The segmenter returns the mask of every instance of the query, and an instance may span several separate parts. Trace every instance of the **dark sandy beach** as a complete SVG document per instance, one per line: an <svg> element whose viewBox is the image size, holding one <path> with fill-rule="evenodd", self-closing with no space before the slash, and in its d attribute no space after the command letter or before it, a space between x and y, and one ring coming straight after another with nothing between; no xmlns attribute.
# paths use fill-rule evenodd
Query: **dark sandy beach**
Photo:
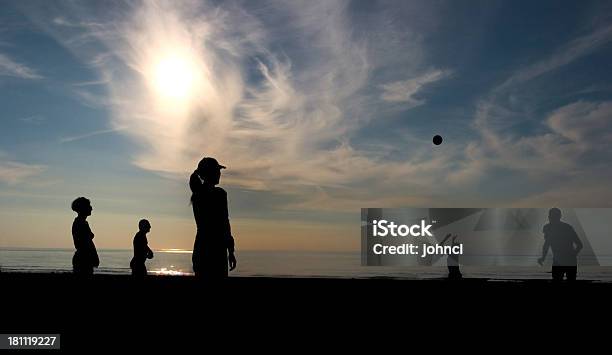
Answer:
<svg viewBox="0 0 612 355"><path fill-rule="evenodd" d="M466 279L456 282L441 280L340 279L290 278L230 278L219 284L200 284L193 277L153 276L141 282L135 282L128 276L96 275L90 280L79 280L68 274L0 273L4 309L1 333L62 333L62 348L85 348L90 347L113 348L121 341L132 345L192 345L205 338L218 340L236 335L258 337L266 335L296 337L302 340L329 336L338 330L365 331L370 327L387 327L394 323L420 325L443 324L449 320L482 319L486 322L506 323L515 318L532 317L558 317L563 320L569 305L579 305L573 313L578 316L603 311L597 304L606 304L612 295L612 284L578 280L575 284L554 284L548 281L498 281L483 279Z"/></svg>

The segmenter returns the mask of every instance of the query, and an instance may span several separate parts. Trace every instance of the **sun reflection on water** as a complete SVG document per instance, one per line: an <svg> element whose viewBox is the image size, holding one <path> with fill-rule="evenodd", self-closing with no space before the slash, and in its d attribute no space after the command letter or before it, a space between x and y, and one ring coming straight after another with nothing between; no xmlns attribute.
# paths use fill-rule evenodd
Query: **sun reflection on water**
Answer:
<svg viewBox="0 0 612 355"><path fill-rule="evenodd" d="M167 253L192 253L192 250L177 249L173 249L171 248L169 249L164 249L158 250L158 252Z"/></svg>
<svg viewBox="0 0 612 355"><path fill-rule="evenodd" d="M193 273L187 272L185 272L181 270L175 270L163 267L165 268L163 268L148 271L152 274L158 275L177 276L181 276L190 275Z"/></svg>

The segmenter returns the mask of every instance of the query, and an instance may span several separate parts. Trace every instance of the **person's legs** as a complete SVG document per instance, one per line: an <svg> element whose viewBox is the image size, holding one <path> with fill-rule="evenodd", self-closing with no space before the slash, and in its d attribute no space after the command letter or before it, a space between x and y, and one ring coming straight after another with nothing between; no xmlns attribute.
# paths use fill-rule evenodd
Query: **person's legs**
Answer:
<svg viewBox="0 0 612 355"><path fill-rule="evenodd" d="M82 275L84 272L83 261L82 263L81 259L76 252L72 259L73 273L76 275Z"/></svg>
<svg viewBox="0 0 612 355"><path fill-rule="evenodd" d="M209 280L219 280L224 279L228 277L228 271L227 267L225 268L220 268L218 264L212 267L204 267L194 273L197 278Z"/></svg>
<svg viewBox="0 0 612 355"><path fill-rule="evenodd" d="M561 281L563 280L564 272L563 267L559 266L552 266L552 277L553 281Z"/></svg>
<svg viewBox="0 0 612 355"><path fill-rule="evenodd" d="M76 275L82 276L93 275L93 267L91 266L86 266L79 263L75 263L74 265L73 263L73 273Z"/></svg>
<svg viewBox="0 0 612 355"><path fill-rule="evenodd" d="M566 276L568 281L575 281L576 279L577 270L577 266L567 266L566 269Z"/></svg>
<svg viewBox="0 0 612 355"><path fill-rule="evenodd" d="M87 267L76 265L77 266L73 266L73 272L77 279L82 280L89 280L93 278L93 267Z"/></svg>
<svg viewBox="0 0 612 355"><path fill-rule="evenodd" d="M448 279L454 280L461 279L462 277L462 275L460 271L459 266L448 266L448 271L449 271L448 275Z"/></svg>
<svg viewBox="0 0 612 355"><path fill-rule="evenodd" d="M223 279L228 277L228 260L227 251L221 248L214 248L210 247L206 249L203 249L199 260L197 260L198 270L194 270L196 274L208 279Z"/></svg>
<svg viewBox="0 0 612 355"><path fill-rule="evenodd" d="M143 278L147 273L146 268L144 265L138 264L134 264L132 268L132 275L135 277L139 278Z"/></svg>

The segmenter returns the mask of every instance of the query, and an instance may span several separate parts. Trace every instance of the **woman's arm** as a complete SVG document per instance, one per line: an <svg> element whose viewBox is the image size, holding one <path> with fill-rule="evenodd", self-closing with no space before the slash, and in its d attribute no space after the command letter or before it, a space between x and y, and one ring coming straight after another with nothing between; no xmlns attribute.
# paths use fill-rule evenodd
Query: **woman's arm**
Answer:
<svg viewBox="0 0 612 355"><path fill-rule="evenodd" d="M226 242L226 246L228 251L228 258L230 269L230 271L235 269L237 262L234 252L235 252L235 241L232 235L231 230L231 226L229 221L229 217L227 197L227 193L222 189L224 195L223 202L224 200L223 207L225 228L224 234Z"/></svg>

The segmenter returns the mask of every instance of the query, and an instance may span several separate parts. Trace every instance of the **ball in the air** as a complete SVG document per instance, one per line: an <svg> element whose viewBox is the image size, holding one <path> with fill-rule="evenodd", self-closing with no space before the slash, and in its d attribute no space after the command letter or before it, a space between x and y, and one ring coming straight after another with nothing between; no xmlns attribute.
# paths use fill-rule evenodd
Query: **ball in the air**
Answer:
<svg viewBox="0 0 612 355"><path fill-rule="evenodd" d="M443 140L441 136L439 135L435 135L432 140L434 145L439 145L441 144Z"/></svg>

